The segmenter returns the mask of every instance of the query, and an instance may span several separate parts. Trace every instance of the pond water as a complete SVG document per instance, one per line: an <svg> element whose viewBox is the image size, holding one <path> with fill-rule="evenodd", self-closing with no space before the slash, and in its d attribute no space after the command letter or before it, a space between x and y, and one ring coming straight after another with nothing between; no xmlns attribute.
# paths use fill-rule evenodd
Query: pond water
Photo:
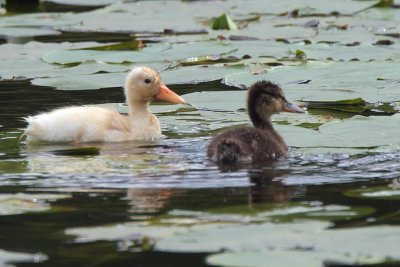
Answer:
<svg viewBox="0 0 400 267"><path fill-rule="evenodd" d="M319 1L283 1L271 4L267 13L265 3L254 1L215 1L211 2L151 1L135 2L95 1L93 6L76 6L76 0L34 3L22 10L8 2L0 19L0 117L0 266L278 266L397 266L400 262L400 138L398 75L400 58L397 37L400 9L371 7L379 1L340 0L337 6L323 7ZM191 105L152 104L151 109L159 118L166 138L158 143L58 144L27 145L22 136L25 116L67 105L97 105L126 112L121 88L127 71L138 64L157 68L168 86L186 99ZM303 103L308 107L307 114L281 114L274 116L273 123L290 146L287 157L275 163L229 167L215 165L206 158L206 147L212 135L226 128L249 123L245 107L246 92L243 87L258 79L270 79L281 83L290 100ZM239 30L211 31L211 20L228 10ZM145 48L125 48L132 38L143 41ZM308 59L296 58L295 49L305 51ZM138 22L133 29L125 25L129 17ZM143 23L155 14L160 15L152 24ZM376 42L383 39L387 45L375 46ZM179 7L182 14L173 13ZM191 15L194 8L199 14ZM178 17L170 20L171 13Z"/></svg>

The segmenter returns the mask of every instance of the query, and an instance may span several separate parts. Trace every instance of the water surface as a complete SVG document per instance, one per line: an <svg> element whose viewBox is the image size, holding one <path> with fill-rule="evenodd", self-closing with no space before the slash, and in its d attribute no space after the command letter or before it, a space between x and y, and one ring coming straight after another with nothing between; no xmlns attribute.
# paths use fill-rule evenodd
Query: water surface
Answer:
<svg viewBox="0 0 400 267"><path fill-rule="evenodd" d="M400 261L399 243L400 159L398 73L398 24L400 9L371 7L376 1L337 1L336 5L321 5L320 1L279 1L266 6L258 1L216 1L212 3L171 1L163 2L155 1L137 2L96 1L90 6L76 6L75 1L59 1L55 4L33 2L30 7L7 6L10 12L0 9L0 266L247 266L397 266ZM160 119L165 139L157 143L57 144L26 145L23 137L24 117L55 108L72 105L98 105L126 112L121 85L128 70L136 65L148 65L159 70L166 84L190 102L191 106L155 103L150 107ZM206 158L206 147L212 135L226 128L249 123L245 107L246 86L259 79L269 79L280 83L291 101L313 103L306 114L275 115L273 123L290 145L287 157L275 163L258 165L218 166ZM238 31L212 31L211 20L227 11L238 25ZM139 39L145 47L126 47ZM297 58L298 50L305 52L307 58ZM157 21L151 16L158 11Z"/></svg>

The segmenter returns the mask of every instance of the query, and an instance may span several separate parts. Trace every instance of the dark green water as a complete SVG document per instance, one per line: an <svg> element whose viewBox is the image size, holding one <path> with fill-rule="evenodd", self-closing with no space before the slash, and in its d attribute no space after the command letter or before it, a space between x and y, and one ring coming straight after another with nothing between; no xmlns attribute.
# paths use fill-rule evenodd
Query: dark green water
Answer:
<svg viewBox="0 0 400 267"><path fill-rule="evenodd" d="M3 124L2 131L2 151L0 165L0 176L1 194L45 194L68 195L61 199L49 200L50 209L42 212L25 212L21 214L0 216L0 248L8 251L23 252L36 255L37 262L13 263L18 266L207 266L206 259L211 253L194 251L176 252L157 248L157 239L149 249L144 245L137 232L127 233L125 239L109 240L102 238L86 242L77 242L74 235L66 233L68 229L103 226L136 222L157 222L166 216L180 218L172 213L178 210L194 212L210 212L218 214L235 214L240 217L233 223L244 224L248 214L256 215L265 211L298 205L305 207L326 206L342 206L352 209L353 214L331 215L327 214L311 215L312 211L296 214L287 213L273 218L276 223L307 219L330 221L332 229L347 229L388 225L399 226L399 217L398 178L400 153L370 154L351 156L344 154L306 155L299 154L292 148L287 158L270 166L243 166L237 170L225 172L206 159L205 150L209 137L185 138L168 137L160 145L121 144L97 145L101 152L82 156L70 156L66 152L77 147L53 145L30 147L18 142L21 124L19 118L34 111L37 107L31 96L20 97L12 104L8 102L10 92L3 88L1 95ZM379 192L383 190L392 190L393 194L382 198L369 198L356 193L364 191ZM83 92L71 92L69 99L84 104L88 99ZM37 95L46 96L52 90L30 88L23 85L16 90L36 91ZM58 106L63 100L63 92L55 92L50 105ZM204 218L188 214L189 218L193 217L205 223L209 215L204 214ZM328 266L342 266L338 262ZM160 228L169 227L161 223ZM98 98L105 97L100 92ZM396 266L389 262L387 266Z"/></svg>

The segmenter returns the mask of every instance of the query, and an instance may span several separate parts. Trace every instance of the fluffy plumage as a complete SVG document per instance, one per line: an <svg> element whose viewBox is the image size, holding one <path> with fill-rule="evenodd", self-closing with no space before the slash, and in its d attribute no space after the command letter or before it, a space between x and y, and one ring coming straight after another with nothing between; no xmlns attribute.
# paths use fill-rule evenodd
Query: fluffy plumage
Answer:
<svg viewBox="0 0 400 267"><path fill-rule="evenodd" d="M270 119L273 114L281 111L300 113L304 112L302 109L287 101L281 88L277 85L271 82L263 80L255 83L249 88L247 104L249 116L252 122L254 127L241 127L228 130L219 134L212 139L208 147L207 153L210 158L215 161L222 164L233 164L239 162L262 162L275 160L285 155L288 148L282 137L274 130Z"/></svg>
<svg viewBox="0 0 400 267"><path fill-rule="evenodd" d="M162 83L159 74L150 68L144 67L136 67L128 75L126 79L124 90L129 110L128 116L122 115L115 111L99 107L79 106L66 107L24 118L28 124L25 130L26 140L28 143L37 142L72 142L76 143L87 142L119 142L135 140L148 140L153 141L162 138L161 130L159 121L155 115L150 112L148 103L154 99L167 101L173 103L186 103L183 99L168 88Z"/></svg>

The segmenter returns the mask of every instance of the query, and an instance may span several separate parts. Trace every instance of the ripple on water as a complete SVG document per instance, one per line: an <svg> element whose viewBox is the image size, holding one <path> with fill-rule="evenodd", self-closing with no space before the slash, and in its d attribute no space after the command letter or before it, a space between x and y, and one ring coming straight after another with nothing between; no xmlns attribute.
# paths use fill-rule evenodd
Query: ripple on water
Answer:
<svg viewBox="0 0 400 267"><path fill-rule="evenodd" d="M214 164L208 160L205 153L209 138L187 138L183 139L165 139L161 145L146 146L113 144L100 146L100 154L91 156L59 156L51 153L52 148L46 147L26 150L21 152L25 157L7 163L18 165L20 169L14 173L0 174L0 185L20 185L38 187L53 187L106 188L117 189L128 188L196 188L245 187L252 183L252 179L256 176L266 180L273 180L290 185L337 183L344 183L362 179L397 178L400 172L400 152L369 154L353 156L346 154L332 154L304 155L297 153L296 149L291 149L287 157L271 166L243 166L237 170L221 170Z"/></svg>

